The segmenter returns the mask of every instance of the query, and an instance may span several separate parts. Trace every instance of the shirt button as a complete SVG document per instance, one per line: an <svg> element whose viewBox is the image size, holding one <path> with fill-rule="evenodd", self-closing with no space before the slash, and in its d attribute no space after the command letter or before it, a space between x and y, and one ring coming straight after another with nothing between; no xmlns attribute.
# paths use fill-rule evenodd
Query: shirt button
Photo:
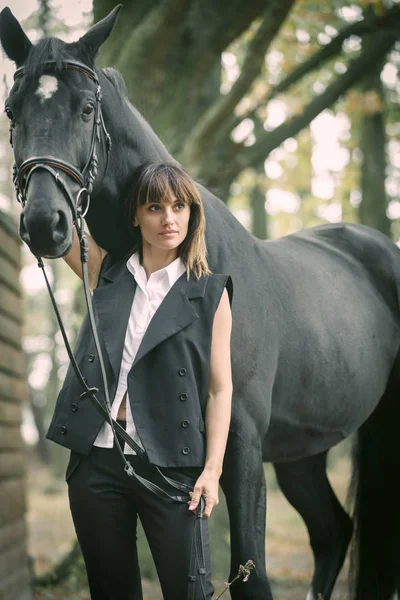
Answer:
<svg viewBox="0 0 400 600"><path fill-rule="evenodd" d="M92 363L95 359L95 355L94 354L90 354L88 357L88 361Z"/></svg>
<svg viewBox="0 0 400 600"><path fill-rule="evenodd" d="M180 400L183 401L183 402L187 400L188 396L188 394L186 393L182 393L179 397Z"/></svg>
<svg viewBox="0 0 400 600"><path fill-rule="evenodd" d="M74 412L78 411L78 405L76 403L72 403L70 408L72 412Z"/></svg>
<svg viewBox="0 0 400 600"><path fill-rule="evenodd" d="M189 421L187 420L183 420L185 421L182 421L181 425L183 428L187 428L189 425Z"/></svg>
<svg viewBox="0 0 400 600"><path fill-rule="evenodd" d="M186 455L190 453L190 448L188 447L183 447L181 451L183 455Z"/></svg>
<svg viewBox="0 0 400 600"><path fill-rule="evenodd" d="M178 370L178 374L181 376L185 376L186 372L187 372L185 368L181 368Z"/></svg>
<svg viewBox="0 0 400 600"><path fill-rule="evenodd" d="M66 426L62 426L60 432L61 430L61 434L64 435L67 433L67 428Z"/></svg>

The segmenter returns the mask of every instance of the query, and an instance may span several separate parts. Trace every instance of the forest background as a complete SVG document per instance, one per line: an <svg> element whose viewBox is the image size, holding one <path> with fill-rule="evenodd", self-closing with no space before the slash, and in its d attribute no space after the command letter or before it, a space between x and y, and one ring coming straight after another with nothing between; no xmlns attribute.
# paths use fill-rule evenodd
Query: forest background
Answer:
<svg viewBox="0 0 400 600"><path fill-rule="evenodd" d="M318 224L354 220L376 228L400 242L400 162L399 85L400 47L398 43L400 3L393 0L254 0L250 2L215 0L126 0L115 31L100 53L98 65L116 67L125 79L129 99L141 111L172 154L198 179L218 195L247 229L261 239L275 238ZM24 267L20 276L25 296L25 321L23 345L25 351L30 395L24 410L23 431L26 442L56 478L62 478L67 458L66 451L48 443L44 436L67 365L67 358L40 274L32 257L24 248ZM8 3L32 41L51 34L68 41L76 40L94 22L106 15L115 6L115 0L31 0L27 2L16 1ZM79 282L59 259L48 263L47 268L72 341L84 314L84 303ZM0 208L17 220L19 212L11 182L12 157L8 143L8 122L4 114L0 114ZM1 96L5 98L12 81L13 64L3 59ZM226 516L221 511L221 523L215 526L226 532ZM226 554L228 543L225 533L221 543Z"/></svg>

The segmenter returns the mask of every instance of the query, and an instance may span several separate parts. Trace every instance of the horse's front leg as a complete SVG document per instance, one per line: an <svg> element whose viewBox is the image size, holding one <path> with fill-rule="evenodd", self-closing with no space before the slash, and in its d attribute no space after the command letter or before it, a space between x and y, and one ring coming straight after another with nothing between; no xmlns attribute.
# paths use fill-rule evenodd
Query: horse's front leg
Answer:
<svg viewBox="0 0 400 600"><path fill-rule="evenodd" d="M221 484L226 497L230 521L231 545L231 569L229 581L233 580L238 573L239 565L244 565L249 560L253 561L256 568L251 574L247 582L239 580L232 584L230 591L233 600L272 600L272 595L265 567L265 533L266 511L266 488L259 440L254 436L246 441L232 432L229 438Z"/></svg>

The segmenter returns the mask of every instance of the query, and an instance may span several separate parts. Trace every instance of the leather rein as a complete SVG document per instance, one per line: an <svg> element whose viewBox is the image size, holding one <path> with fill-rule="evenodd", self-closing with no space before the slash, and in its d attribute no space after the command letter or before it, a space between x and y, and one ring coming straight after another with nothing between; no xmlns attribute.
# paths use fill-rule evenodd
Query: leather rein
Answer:
<svg viewBox="0 0 400 600"><path fill-rule="evenodd" d="M101 143L104 135L106 151L106 165L103 176L104 178L108 167L112 144L111 139L104 122L101 106L102 95L99 80L96 72L84 64L77 61L68 60L63 62L62 69L78 71L91 79L96 85L95 97L96 101L90 148L88 158L82 172L64 160L43 156L35 156L27 159L18 167L14 163L13 170L13 181L18 202L25 208L27 191L33 173L39 170L44 170L50 173L62 190L71 210L73 223L76 229L80 245L80 256L82 265L83 287L90 325L100 365L105 398L104 405L97 397L99 389L88 385L86 378L82 375L71 348L41 257L36 257L39 266L42 270L51 301L69 358L75 374L84 391L79 395L82 400L88 398L111 427L115 444L124 463L124 469L128 476L134 477L150 491L161 497L167 497L180 503L188 503L190 486L167 477L156 465L152 465L168 485L181 493L173 496L166 490L139 475L125 456L119 442L118 436L124 440L144 462L150 464L145 450L139 446L119 423L112 418L106 371L96 326L90 290L88 272L88 243L84 228L84 220L90 205L90 198L98 172L98 163L97 148ZM188 592L188 600L195 600L195 581L199 580L204 600L206 596L204 575L206 575L202 531L199 520L203 518L205 501L202 495L195 519L195 526L191 549ZM244 567L240 565L239 573L217 598L221 597L234 581L241 577L245 582L254 566L251 560ZM79 184L80 188L74 199L60 171ZM44 61L43 69L54 70L57 66L55 61ZM15 71L14 80L24 75L24 66ZM10 143L13 147L11 122L10 131Z"/></svg>
<svg viewBox="0 0 400 600"><path fill-rule="evenodd" d="M98 388L89 387L78 366L70 346L55 299L44 268L44 264L41 257L37 257L38 265L42 270L64 342L74 371L77 378L84 390L80 395L81 399L89 398L97 409L111 426L113 432L115 444L119 450L125 464L125 470L128 475L139 477L125 457L120 446L117 434L144 460L148 463L147 455L143 449L134 441L120 424L111 418L111 404L108 392L108 386L105 366L95 321L90 291L87 265L88 261L88 246L87 239L84 229L84 220L90 204L90 197L98 171L97 145L102 144L101 130L105 137L107 154L106 173L111 149L111 138L106 129L101 108L102 97L100 84L96 73L84 64L74 61L63 62L63 68L78 71L89 77L96 85L96 103L89 155L84 168L81 172L66 161L49 157L31 157L24 161L19 168L14 164L14 183L18 201L25 207L28 186L33 173L38 170L46 170L53 176L64 193L71 209L73 221L79 238L85 298L93 337L100 364L105 394L105 401L104 406L97 397ZM79 183L80 187L75 200L64 180L55 169L60 170L74 180ZM176 481L178 489L187 493L191 488ZM23 76L24 67L20 67L14 74L14 79ZM49 69L55 66L55 61L47 61L43 64L45 69ZM183 501L181 496L172 497L178 501ZM12 128L9 136L12 145ZM86 196L85 207L83 200ZM172 480L166 479L171 484Z"/></svg>

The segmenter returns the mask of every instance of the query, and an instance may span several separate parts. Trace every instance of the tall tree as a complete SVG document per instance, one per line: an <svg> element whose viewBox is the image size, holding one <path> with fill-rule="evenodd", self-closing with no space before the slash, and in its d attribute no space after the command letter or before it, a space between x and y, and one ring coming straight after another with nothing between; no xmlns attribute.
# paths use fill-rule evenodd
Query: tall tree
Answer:
<svg viewBox="0 0 400 600"><path fill-rule="evenodd" d="M256 0L246 3L232 0L229 12L223 0L157 0L151 3L144 0L132 0L125 4L118 28L105 47L101 59L102 63L116 67L124 76L129 96L177 158L195 175L219 190L225 199L229 193L229 187L243 169L250 167L257 168L274 148L309 124L318 114L333 103L385 57L395 42L400 21L400 6L395 4L390 8L381 0L374 3L375 11L351 23L343 23L339 32L332 26L330 34L326 33L326 23L340 24L335 9L349 4L343 0L314 5L301 0ZM333 74L321 93L311 97L297 114L292 114L273 131L259 130L254 143L234 142L231 133L244 118L254 119L271 98L297 85L312 72L330 64L331 59L343 53L343 43L352 36L362 36L371 42L363 45L361 51L348 54L344 73ZM306 12L319 22L323 36L315 52L271 89L249 111L238 114L237 109L242 99L251 93L260 77L266 77L265 60L286 27L294 26L299 13ZM228 93L221 93L221 54L239 39L243 41L240 73ZM115 0L94 0L94 15L96 22L111 10Z"/></svg>
<svg viewBox="0 0 400 600"><path fill-rule="evenodd" d="M371 226L390 236L391 232L390 221L387 215L387 200L385 187L386 173L386 142L384 90L380 76L383 64L376 65L363 80L361 86L363 99L360 129L361 133L360 142L360 148L362 152L361 177L361 203L359 207L359 222Z"/></svg>

